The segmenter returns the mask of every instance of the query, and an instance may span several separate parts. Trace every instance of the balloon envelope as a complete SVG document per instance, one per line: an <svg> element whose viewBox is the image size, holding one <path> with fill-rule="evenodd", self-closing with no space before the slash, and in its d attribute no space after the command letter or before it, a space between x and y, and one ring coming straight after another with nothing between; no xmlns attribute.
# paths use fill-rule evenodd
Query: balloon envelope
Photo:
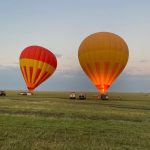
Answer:
<svg viewBox="0 0 150 150"><path fill-rule="evenodd" d="M118 77L125 67L127 63L129 54L128 47L124 40L119 36L115 34L107 32L99 32L94 34L93 34L84 39L81 44L78 51L78 56L81 67L99 91L101 93L105 93L112 84L114 80Z"/></svg>
<svg viewBox="0 0 150 150"><path fill-rule="evenodd" d="M49 77L52 75L55 70L57 66L57 61L55 55L47 49L40 46L30 46L26 48L21 52L19 61L20 63L20 68L27 86L28 90L31 91L33 90L39 85L43 82Z"/></svg>

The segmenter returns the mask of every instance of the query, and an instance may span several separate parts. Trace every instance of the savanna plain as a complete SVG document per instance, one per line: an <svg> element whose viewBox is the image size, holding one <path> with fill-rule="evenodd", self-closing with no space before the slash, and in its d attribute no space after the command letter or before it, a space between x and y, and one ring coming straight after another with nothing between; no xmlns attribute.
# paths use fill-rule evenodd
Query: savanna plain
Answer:
<svg viewBox="0 0 150 150"><path fill-rule="evenodd" d="M87 92L87 100L69 100L69 92L36 92L31 96L27 96L19 95L19 91L6 91L7 95L0 98L0 150L150 150L150 94L144 93L109 93L110 100L107 101L97 100L95 96L98 93L91 92Z"/></svg>

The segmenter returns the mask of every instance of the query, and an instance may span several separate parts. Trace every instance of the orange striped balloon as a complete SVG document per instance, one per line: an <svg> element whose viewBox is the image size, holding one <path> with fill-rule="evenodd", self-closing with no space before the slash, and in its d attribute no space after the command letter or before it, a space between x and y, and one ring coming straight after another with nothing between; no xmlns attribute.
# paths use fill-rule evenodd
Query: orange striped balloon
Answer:
<svg viewBox="0 0 150 150"><path fill-rule="evenodd" d="M25 81L28 89L30 91L34 90L35 88L43 82L49 77L52 75L55 70L57 66L57 61L55 55L47 49L40 46L30 46L26 48L21 52L20 59L19 58L20 64L20 68Z"/></svg>
<svg viewBox="0 0 150 150"><path fill-rule="evenodd" d="M119 36L115 34L107 32L100 32L93 34L84 39L81 44L78 51L78 56L81 67L99 91L101 93L105 93L119 75L123 70L125 67L127 63L129 54L128 47L124 40Z"/></svg>

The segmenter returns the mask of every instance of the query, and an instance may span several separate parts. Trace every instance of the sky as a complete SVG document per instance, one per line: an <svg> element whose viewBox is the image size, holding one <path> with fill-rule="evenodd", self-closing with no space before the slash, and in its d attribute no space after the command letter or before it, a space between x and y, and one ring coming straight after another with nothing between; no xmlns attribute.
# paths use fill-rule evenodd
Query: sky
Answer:
<svg viewBox="0 0 150 150"><path fill-rule="evenodd" d="M0 89L3 90L9 89L10 90L26 90L26 86L19 67L19 57L22 50L26 47L32 45L38 45L49 49L57 56L58 64L57 70L55 72L48 80L39 86L36 90L59 91L97 91L91 82L84 73L81 68L78 59L78 49L83 39L92 33L105 31L117 34L125 40L129 48L129 60L123 72L113 84L109 90L109 91L130 92L150 92L150 35L150 0L123 0L125 1L117 0L10 0L1 0L0 3L0 75Z"/></svg>

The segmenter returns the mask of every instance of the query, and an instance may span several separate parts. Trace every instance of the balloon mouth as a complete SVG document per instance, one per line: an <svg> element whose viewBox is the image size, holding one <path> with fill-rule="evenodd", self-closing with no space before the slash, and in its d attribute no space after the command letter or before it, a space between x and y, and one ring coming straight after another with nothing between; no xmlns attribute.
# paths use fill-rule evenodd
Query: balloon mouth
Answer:
<svg viewBox="0 0 150 150"><path fill-rule="evenodd" d="M31 92L35 89L31 87L27 87L29 91L29 92L33 93Z"/></svg>
<svg viewBox="0 0 150 150"><path fill-rule="evenodd" d="M105 94L108 89L110 86L111 85L103 84L105 85L98 84L96 85L95 85L98 90L101 94Z"/></svg>

